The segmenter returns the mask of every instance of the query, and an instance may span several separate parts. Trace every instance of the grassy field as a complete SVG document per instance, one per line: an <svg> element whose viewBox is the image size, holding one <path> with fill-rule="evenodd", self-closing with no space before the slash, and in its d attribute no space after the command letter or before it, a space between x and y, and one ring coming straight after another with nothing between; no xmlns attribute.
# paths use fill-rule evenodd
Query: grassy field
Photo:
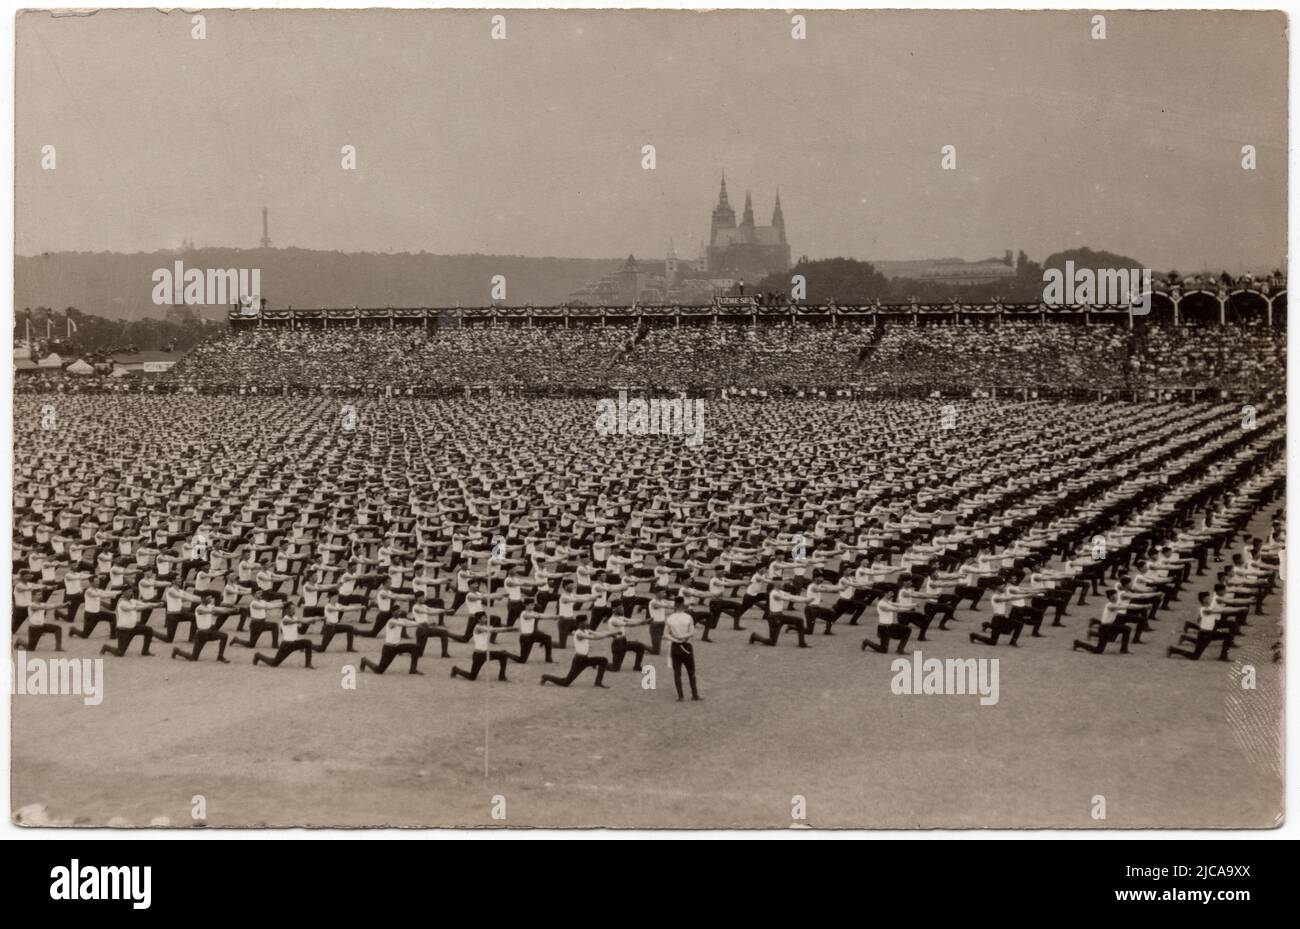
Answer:
<svg viewBox="0 0 1300 929"><path fill-rule="evenodd" d="M983 707L976 696L903 696L891 692L890 657L860 650L860 630L844 627L801 651L790 638L775 648L748 645L725 618L714 643L696 645L704 702L677 704L665 655L656 661L657 688L649 691L629 668L608 676L609 690L593 690L591 671L569 690L537 685L542 670L565 671L571 651L558 651L550 668L535 650L529 665L510 665L511 683L497 683L489 665L478 682L454 681L431 645L420 676L405 675L403 659L384 676L358 675L356 690L344 689L341 669L361 656L342 654L340 639L306 671L298 654L280 668L252 667L248 651L234 648L232 665L216 665L212 645L198 665L168 659L170 647L155 643L156 658L106 658L104 702L86 707L78 696L17 696L13 702L12 802L17 823L192 827L192 797L203 796L209 826L267 826L790 827L795 796L804 797L811 827L1270 827L1281 821L1282 665L1271 662L1282 597L1271 598L1231 663L1164 658L1207 575L1190 588L1132 655L1078 653L1068 647L1101 601L1094 599L1018 649L970 645L966 636L989 612L960 611L957 623L918 646L927 657L1000 658L1000 701ZM91 643L72 639L65 657L94 657L106 633L101 626ZM1257 689L1240 688L1242 662L1258 668ZM359 640L361 654L378 654L376 640ZM1098 795L1105 798L1105 820L1092 818Z"/></svg>

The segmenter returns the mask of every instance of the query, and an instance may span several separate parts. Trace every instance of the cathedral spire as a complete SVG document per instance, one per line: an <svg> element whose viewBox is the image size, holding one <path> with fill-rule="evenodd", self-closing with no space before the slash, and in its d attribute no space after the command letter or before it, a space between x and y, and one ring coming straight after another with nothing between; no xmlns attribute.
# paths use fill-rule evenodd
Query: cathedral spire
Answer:
<svg viewBox="0 0 1300 929"><path fill-rule="evenodd" d="M754 226L754 220L751 194L747 190L741 225L746 226Z"/></svg>
<svg viewBox="0 0 1300 929"><path fill-rule="evenodd" d="M735 213L728 200L724 170L722 177L721 188L718 203L713 210L710 239L710 244L717 244L718 230L735 228Z"/></svg>
<svg viewBox="0 0 1300 929"><path fill-rule="evenodd" d="M777 189L775 204L771 225L775 227L784 227L784 220L781 205L779 189Z"/></svg>

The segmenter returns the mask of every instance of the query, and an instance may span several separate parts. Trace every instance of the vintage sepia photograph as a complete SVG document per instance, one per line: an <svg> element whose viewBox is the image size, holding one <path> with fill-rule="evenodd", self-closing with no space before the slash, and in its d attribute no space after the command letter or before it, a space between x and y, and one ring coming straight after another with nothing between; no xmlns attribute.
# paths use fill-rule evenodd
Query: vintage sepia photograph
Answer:
<svg viewBox="0 0 1300 929"><path fill-rule="evenodd" d="M1271 829L1283 824L1287 268L1288 20L1282 11L104 9L20 11L15 28L10 753L11 822L20 827L718 830Z"/></svg>

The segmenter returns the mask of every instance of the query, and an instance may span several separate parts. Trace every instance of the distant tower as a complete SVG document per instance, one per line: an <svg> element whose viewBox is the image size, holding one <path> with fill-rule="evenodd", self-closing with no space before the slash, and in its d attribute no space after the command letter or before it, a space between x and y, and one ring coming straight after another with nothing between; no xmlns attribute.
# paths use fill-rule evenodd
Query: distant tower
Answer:
<svg viewBox="0 0 1300 929"><path fill-rule="evenodd" d="M268 211L266 206L262 206L262 216L263 234L260 243L261 247L268 249L271 247L271 241L269 237L269 230Z"/></svg>
<svg viewBox="0 0 1300 929"><path fill-rule="evenodd" d="M752 200L751 194L747 190L743 215L742 217L741 226L752 227L755 225L753 213Z"/></svg>
<svg viewBox="0 0 1300 929"><path fill-rule="evenodd" d="M735 213L729 204L724 173L722 177L719 201L712 214L712 238L715 242L717 238L716 232L720 229L734 228L736 224Z"/></svg>
<svg viewBox="0 0 1300 929"><path fill-rule="evenodd" d="M775 206L771 223L772 227L779 232L780 242L786 243L784 220L779 191L779 188L776 195Z"/></svg>
<svg viewBox="0 0 1300 929"><path fill-rule="evenodd" d="M675 281L678 270L678 258L671 236L668 253L665 262L665 275L667 284L671 284Z"/></svg>

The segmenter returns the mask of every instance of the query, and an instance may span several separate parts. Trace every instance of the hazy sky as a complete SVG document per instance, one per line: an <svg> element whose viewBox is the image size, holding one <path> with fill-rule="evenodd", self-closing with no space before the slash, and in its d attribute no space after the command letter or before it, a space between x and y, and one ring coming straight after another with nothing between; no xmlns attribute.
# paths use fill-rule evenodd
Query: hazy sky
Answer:
<svg viewBox="0 0 1300 929"><path fill-rule="evenodd" d="M758 222L766 224L779 186L793 255L890 259L949 256L980 258L1022 248L1035 258L1081 244L1126 253L1156 268L1269 268L1285 259L1287 48L1281 13L1107 12L1107 39L1090 39L1090 12L808 12L808 39L792 40L789 14L781 12L506 12L507 40L491 40L491 11L208 12L206 40L192 40L190 14L137 10L79 16L21 15L17 41L17 250L152 250L181 244L256 247L262 203L269 207L274 245L325 249L607 257L664 255L670 235L685 256L705 237L723 169L737 213L751 188ZM357 146L358 170L339 167L344 144ZM56 145L57 170L41 170L41 146ZM1241 169L1241 147L1257 146L1258 170ZM940 148L957 149L957 171L940 170ZM641 169L641 147L656 145L657 169Z"/></svg>

